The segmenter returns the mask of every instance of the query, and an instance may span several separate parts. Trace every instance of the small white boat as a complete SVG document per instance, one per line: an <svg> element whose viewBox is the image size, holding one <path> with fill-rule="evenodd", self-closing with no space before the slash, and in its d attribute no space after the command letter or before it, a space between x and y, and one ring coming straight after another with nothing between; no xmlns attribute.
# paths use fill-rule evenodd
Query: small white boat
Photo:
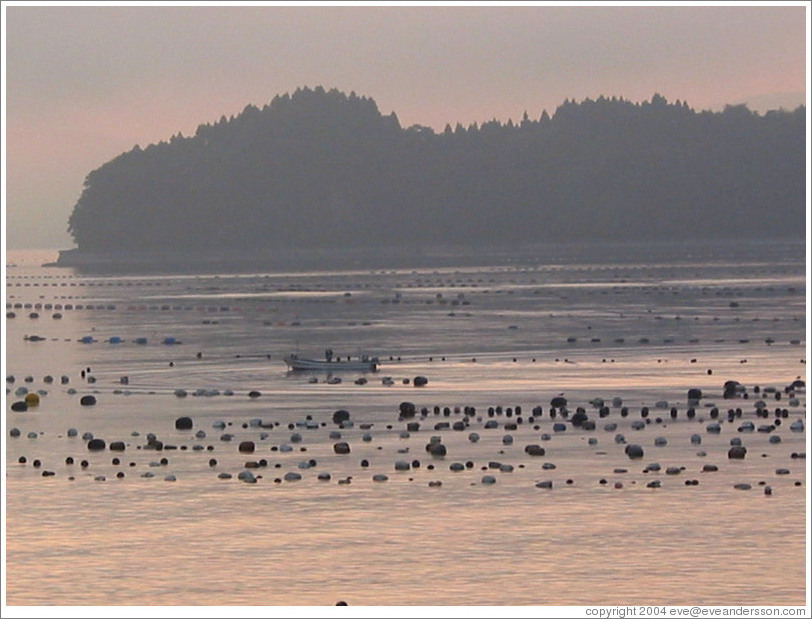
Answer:
<svg viewBox="0 0 812 619"><path fill-rule="evenodd" d="M293 354L283 357L284 361L292 371L326 371L330 372L345 371L377 372L379 362L377 357L372 358L365 355L355 358L333 358L330 354L324 360L315 359L301 358L297 354Z"/></svg>

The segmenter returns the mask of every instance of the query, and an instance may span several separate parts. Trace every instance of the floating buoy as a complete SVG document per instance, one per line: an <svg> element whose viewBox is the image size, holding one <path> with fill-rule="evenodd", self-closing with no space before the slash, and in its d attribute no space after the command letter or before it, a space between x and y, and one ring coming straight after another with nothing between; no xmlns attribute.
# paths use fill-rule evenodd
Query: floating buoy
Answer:
<svg viewBox="0 0 812 619"><path fill-rule="evenodd" d="M94 439L89 440L87 446L89 451L100 451L105 449L106 445L105 440L97 438L92 438Z"/></svg>
<svg viewBox="0 0 812 619"><path fill-rule="evenodd" d="M644 452L642 447L638 445L634 444L628 444L625 449L626 455L631 459L638 459L644 457Z"/></svg>
<svg viewBox="0 0 812 619"><path fill-rule="evenodd" d="M193 426L193 422L191 418L184 416L185 417L180 417L176 419L175 424L175 428L179 430L190 430Z"/></svg>

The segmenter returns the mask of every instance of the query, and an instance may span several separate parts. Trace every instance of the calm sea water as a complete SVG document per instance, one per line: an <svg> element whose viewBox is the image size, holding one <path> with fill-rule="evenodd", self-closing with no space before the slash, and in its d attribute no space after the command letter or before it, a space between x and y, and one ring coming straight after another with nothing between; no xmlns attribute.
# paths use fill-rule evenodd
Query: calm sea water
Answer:
<svg viewBox="0 0 812 619"><path fill-rule="evenodd" d="M248 271L91 273L40 266L55 256L12 251L6 258L5 400L6 601L9 606L332 606L341 599L352 606L772 605L807 604L807 473L806 390L785 388L807 378L805 248L803 243L537 249L518 253L448 252L379 264L358 262L332 271L275 265ZM341 356L377 355L382 363L378 373L326 375L287 372L282 355L321 356L328 346ZM722 398L728 379L742 383L747 397ZM588 430L571 422L579 406L596 426ZM338 428L331 415L342 408L350 413L351 427ZM551 399L566 397L568 414L550 415ZM17 413L11 405L37 393L39 404ZM434 439L446 446L446 457L433 457L425 448ZM746 458L729 459L730 441L742 441ZM398 419L403 401L417 406L414 420ZM642 446L644 458L631 460L624 451L629 442ZM89 451L89 436L105 440L105 450ZM692 407L686 393L700 388L704 397ZM175 429L179 417L191 417L193 429ZM350 444L350 454L334 453L340 440ZM530 456L527 445L541 445L545 455ZM79 404L85 394L96 397L93 407ZM429 379L425 387L412 386L416 375ZM238 479L247 470L257 483Z"/></svg>

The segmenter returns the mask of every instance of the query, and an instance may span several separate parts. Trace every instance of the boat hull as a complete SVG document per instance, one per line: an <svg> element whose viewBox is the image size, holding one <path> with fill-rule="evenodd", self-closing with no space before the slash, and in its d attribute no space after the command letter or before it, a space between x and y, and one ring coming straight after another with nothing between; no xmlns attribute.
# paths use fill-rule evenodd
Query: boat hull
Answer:
<svg viewBox="0 0 812 619"><path fill-rule="evenodd" d="M288 356L283 359L290 369L294 371L322 371L331 372L346 371L369 372L376 372L378 368L378 364L376 360L372 359L368 360L353 360L345 361L337 360L331 361L312 359L306 359L290 356Z"/></svg>

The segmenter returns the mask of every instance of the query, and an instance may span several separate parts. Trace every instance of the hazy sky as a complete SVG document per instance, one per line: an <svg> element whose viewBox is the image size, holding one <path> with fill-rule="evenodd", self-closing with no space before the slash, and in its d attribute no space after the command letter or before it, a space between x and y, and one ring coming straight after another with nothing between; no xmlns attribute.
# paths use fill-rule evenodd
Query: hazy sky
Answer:
<svg viewBox="0 0 812 619"><path fill-rule="evenodd" d="M239 113L249 103L260 107L276 96L303 86L322 86L373 98L384 115L395 111L404 127L417 123L442 130L446 123L519 120L524 111L537 118L545 108L551 115L562 101L607 95L643 102L658 92L670 101L683 100L696 110L721 109L725 104L746 102L758 112L781 106L793 108L807 100L808 3L717 6L685 3L627 6L531 3L514 6L443 6L431 2L406 6L283 6L273 3L254 3L249 6L195 4L134 6L124 3L95 6L4 2L4 211L7 248L71 248L66 223L89 172L137 144L143 147L181 133L189 136L201 124Z"/></svg>

